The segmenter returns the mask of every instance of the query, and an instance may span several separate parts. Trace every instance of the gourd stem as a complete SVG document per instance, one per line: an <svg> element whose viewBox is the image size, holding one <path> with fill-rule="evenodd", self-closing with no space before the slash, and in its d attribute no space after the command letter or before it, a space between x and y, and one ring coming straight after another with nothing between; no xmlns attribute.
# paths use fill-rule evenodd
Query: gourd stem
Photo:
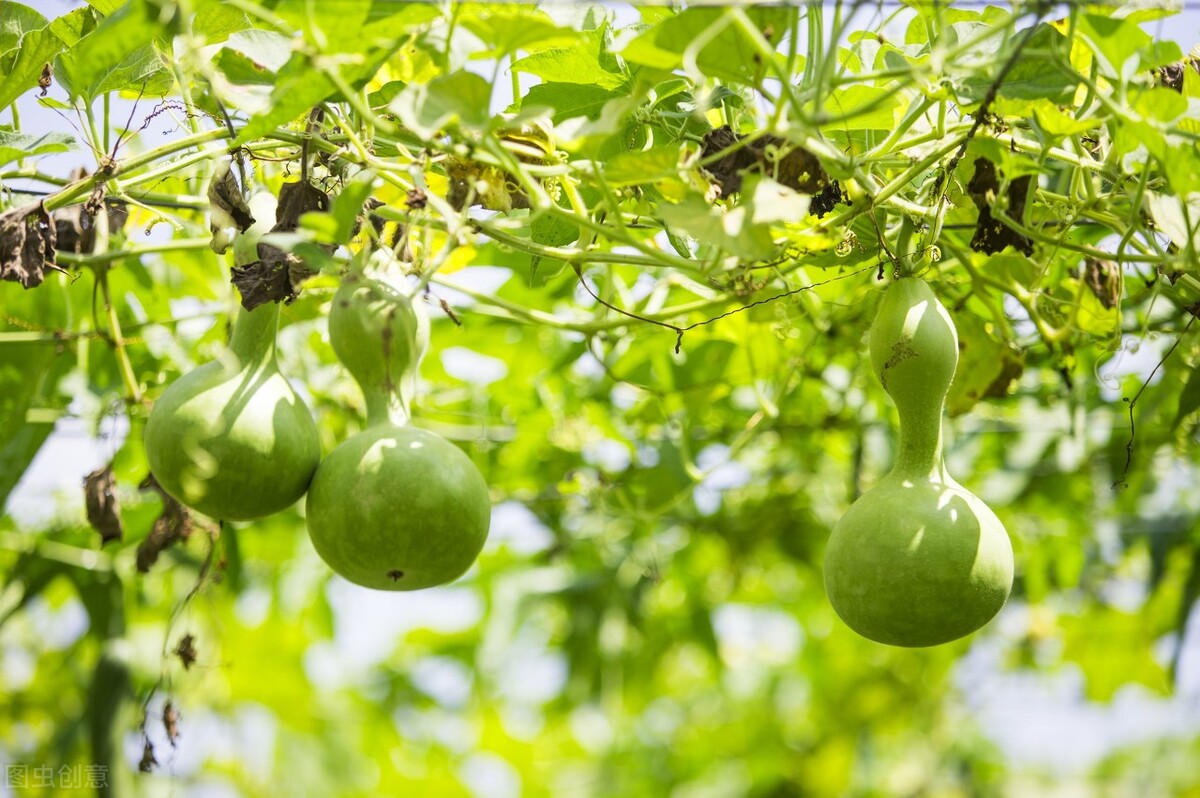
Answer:
<svg viewBox="0 0 1200 798"><path fill-rule="evenodd" d="M230 344L230 349L242 363L254 363L258 364L273 363L275 358L276 336L280 309L278 303L270 302L249 311L240 305Z"/></svg>

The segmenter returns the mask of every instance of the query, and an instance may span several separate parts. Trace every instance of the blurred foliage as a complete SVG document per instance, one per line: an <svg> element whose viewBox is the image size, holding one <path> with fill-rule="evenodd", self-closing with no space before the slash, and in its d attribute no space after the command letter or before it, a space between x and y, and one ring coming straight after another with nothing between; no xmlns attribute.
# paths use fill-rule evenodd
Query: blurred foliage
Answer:
<svg viewBox="0 0 1200 798"><path fill-rule="evenodd" d="M1199 582L1197 252L1200 75L1175 45L1142 32L1169 10L1078 4L1052 19L1041 6L871 8L671 8L217 0L93 2L55 20L8 0L0 2L0 106L35 97L50 65L45 108L62 112L75 136L0 128L4 208L21 206L31 185L53 211L99 196L128 203L128 223L83 253L64 252L36 289L0 283L0 499L8 499L57 423L81 422L111 455L125 537L103 546L83 518L82 489L55 512L44 495L38 523L0 518L0 758L9 764L104 765L110 795L190 794L215 785L237 795L798 796L983 796L1047 794L1079 780L1095 795L1200 795L1196 724L1118 740L1111 755L1081 769L1007 761L1003 744L1039 720L1014 707L1004 729L979 710L991 683L1081 674L1076 708L1173 693ZM419 594L374 594L333 578L309 545L299 507L252 524L198 526L143 575L135 556L162 509L156 493L138 489L147 472L140 433L151 403L172 379L221 352L237 297L227 278L231 257L210 251L208 178L229 153L256 219L269 228L281 183L309 178L335 200L274 243L319 272L281 315L280 365L310 402L327 450L362 426L361 395L332 356L324 321L341 266L359 248L394 248L435 319L415 420L459 443L485 472L496 505L492 536L477 565L457 584ZM866 332L888 274L913 269L929 280L957 322L963 353L949 408L949 470L994 508L1012 535L1019 573L1009 608L978 636L935 649L901 650L869 643L840 624L824 597L820 565L827 533L850 502L887 470L895 443L891 404L863 364ZM68 149L96 156L91 175L64 181L37 160ZM740 189L717 190L714 180L734 157ZM732 145L707 156L703 147L725 126ZM179 740L167 740L166 701L178 712ZM368 193L383 204L352 234ZM788 152L826 172L789 173ZM175 135L150 140L165 118Z"/></svg>

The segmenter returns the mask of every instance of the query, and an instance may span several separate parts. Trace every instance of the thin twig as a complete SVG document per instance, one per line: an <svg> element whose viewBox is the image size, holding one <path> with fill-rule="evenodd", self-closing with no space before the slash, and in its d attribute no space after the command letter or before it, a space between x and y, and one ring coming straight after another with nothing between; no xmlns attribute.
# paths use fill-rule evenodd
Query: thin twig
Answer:
<svg viewBox="0 0 1200 798"><path fill-rule="evenodd" d="M711 318L685 326L681 326L637 314L614 305L601 297L587 284L579 267L575 265L575 270L581 285L595 300L605 307L630 318L672 330L676 333L675 354L680 353L684 333L702 326L708 325L720 320L755 307L766 304L816 288L863 274L876 268L871 266L777 294L766 298L749 303Z"/></svg>
<svg viewBox="0 0 1200 798"><path fill-rule="evenodd" d="M1126 446L1126 459L1121 477L1112 484L1113 490L1121 490L1128 486L1127 477L1131 468L1135 437L1134 409L1138 401L1158 371L1170 357L1200 316L1193 315L1171 346L1155 366L1132 399L1127 397L1121 399L1127 404L1130 424L1130 434Z"/></svg>

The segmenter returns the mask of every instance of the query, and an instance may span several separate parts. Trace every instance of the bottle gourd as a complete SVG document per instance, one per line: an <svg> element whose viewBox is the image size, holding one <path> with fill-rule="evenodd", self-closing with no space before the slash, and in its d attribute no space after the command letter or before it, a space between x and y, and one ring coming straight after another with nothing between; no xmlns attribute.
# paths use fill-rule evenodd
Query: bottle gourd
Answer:
<svg viewBox="0 0 1200 798"><path fill-rule="evenodd" d="M407 425L418 367L429 342L428 322L421 308L409 297L381 281L360 274L348 276L335 295L329 317L330 342L337 356L363 390L368 427L335 448L320 464L306 498L308 531L316 551L335 572L358 585L381 590L414 590L447 583L461 576L476 559L488 535L491 511L487 485L471 459L457 447L432 432Z"/></svg>
<svg viewBox="0 0 1200 798"><path fill-rule="evenodd" d="M164 490L181 503L214 518L235 521L253 520L287 508L304 495L320 458L319 435L308 409L279 371L276 360L276 335L280 305L270 302L250 312L240 307L228 351L175 381L156 402L145 427L144 442L150 470Z"/></svg>
<svg viewBox="0 0 1200 798"><path fill-rule="evenodd" d="M899 447L894 469L850 507L835 526L825 556L825 586L836 613L857 633L880 643L913 647L937 645L970 634L988 622L1006 602L1013 581L1013 552L1004 526L986 504L956 482L946 471L942 453L942 415L945 399L958 362L957 332L949 315L923 280L906 276L888 288L870 332L869 351L874 372L895 403L899 416Z"/></svg>

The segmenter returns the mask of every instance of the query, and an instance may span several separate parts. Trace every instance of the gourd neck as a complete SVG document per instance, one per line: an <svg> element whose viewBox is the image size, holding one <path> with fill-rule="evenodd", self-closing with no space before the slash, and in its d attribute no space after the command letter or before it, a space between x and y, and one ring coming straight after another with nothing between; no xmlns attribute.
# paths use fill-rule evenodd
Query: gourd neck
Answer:
<svg viewBox="0 0 1200 798"><path fill-rule="evenodd" d="M388 426L402 427L407 425L411 417L411 389L407 387L413 381L406 379L394 389L390 386L385 387L360 385L363 390L366 409L367 427Z"/></svg>
<svg viewBox="0 0 1200 798"><path fill-rule="evenodd" d="M259 365L274 364L276 352L276 335L280 310L278 303L270 302L248 311L240 305L229 347L241 363Z"/></svg>
<svg viewBox="0 0 1200 798"><path fill-rule="evenodd" d="M944 402L899 407L899 443L895 464L892 470L892 475L899 478L945 482L947 477L943 457L942 412Z"/></svg>

